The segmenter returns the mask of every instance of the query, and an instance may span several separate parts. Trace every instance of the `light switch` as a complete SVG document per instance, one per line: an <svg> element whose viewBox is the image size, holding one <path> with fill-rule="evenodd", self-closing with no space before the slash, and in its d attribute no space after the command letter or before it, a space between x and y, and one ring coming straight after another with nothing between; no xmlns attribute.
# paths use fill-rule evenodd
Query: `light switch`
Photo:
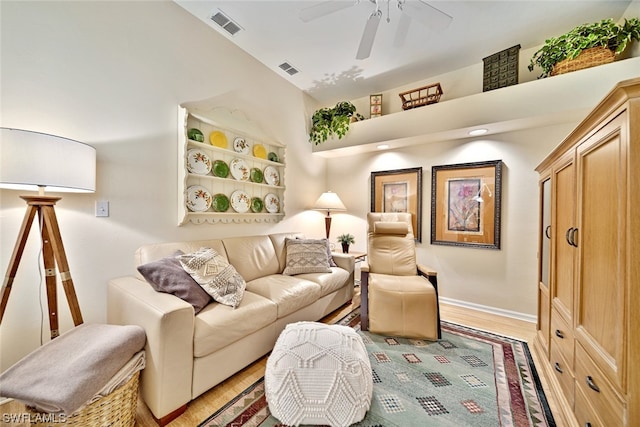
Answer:
<svg viewBox="0 0 640 427"><path fill-rule="evenodd" d="M109 215L109 202L107 201L96 201L95 216L98 217L108 217Z"/></svg>

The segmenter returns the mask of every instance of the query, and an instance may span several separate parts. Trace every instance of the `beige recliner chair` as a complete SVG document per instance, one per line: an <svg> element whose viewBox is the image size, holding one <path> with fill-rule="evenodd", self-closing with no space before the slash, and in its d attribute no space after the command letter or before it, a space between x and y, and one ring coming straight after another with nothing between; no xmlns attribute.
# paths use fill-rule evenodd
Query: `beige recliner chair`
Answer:
<svg viewBox="0 0 640 427"><path fill-rule="evenodd" d="M361 265L361 328L376 334L433 340L441 338L439 307L437 287L437 273L433 270L416 263L415 242L411 222L411 213L368 213L368 246L367 261Z"/></svg>

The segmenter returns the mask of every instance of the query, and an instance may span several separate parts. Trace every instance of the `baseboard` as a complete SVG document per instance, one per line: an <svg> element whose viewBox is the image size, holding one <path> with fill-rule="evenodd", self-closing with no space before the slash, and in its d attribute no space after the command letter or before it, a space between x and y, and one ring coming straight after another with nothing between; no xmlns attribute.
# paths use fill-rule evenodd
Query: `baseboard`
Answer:
<svg viewBox="0 0 640 427"><path fill-rule="evenodd" d="M485 312L492 314L515 319L531 323L537 323L537 317L533 315L506 310L498 308L453 299L445 297L439 297L440 302L473 310Z"/></svg>

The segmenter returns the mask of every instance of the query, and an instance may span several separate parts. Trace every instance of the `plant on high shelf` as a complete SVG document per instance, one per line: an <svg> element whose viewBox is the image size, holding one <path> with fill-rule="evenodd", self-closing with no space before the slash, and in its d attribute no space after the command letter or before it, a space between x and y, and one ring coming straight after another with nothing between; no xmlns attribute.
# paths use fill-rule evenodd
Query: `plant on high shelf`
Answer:
<svg viewBox="0 0 640 427"><path fill-rule="evenodd" d="M354 117L356 121L365 119L362 115L356 112L356 108L350 101L342 101L337 103L333 108L327 107L315 111L312 117L312 125L309 133L310 141L317 145L325 141L331 136L337 136L339 140L348 132L350 123Z"/></svg>
<svg viewBox="0 0 640 427"><path fill-rule="evenodd" d="M342 234L337 237L338 242L342 244L343 253L348 253L349 251L349 245L355 243L355 239L353 235L349 234Z"/></svg>
<svg viewBox="0 0 640 427"><path fill-rule="evenodd" d="M589 24L583 24L560 36L547 39L545 43L533 56L528 67L529 71L533 71L535 65L540 67L543 73L537 78L541 78L557 74L554 70L554 66L563 60L573 60L585 50L600 47L609 49L609 63L613 60L614 55L621 54L631 41L640 41L640 20L636 18L625 19L623 24L619 25L608 19ZM594 63L588 66L599 64Z"/></svg>

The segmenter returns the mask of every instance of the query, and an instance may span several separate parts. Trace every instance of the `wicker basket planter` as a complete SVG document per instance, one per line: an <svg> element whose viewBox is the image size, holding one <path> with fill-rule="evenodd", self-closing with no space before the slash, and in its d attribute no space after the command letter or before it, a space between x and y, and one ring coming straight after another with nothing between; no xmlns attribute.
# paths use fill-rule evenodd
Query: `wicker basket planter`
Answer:
<svg viewBox="0 0 640 427"><path fill-rule="evenodd" d="M575 59L566 59L555 64L550 74L552 76L566 73L604 64L613 62L615 58L615 52L606 47L599 46L583 50Z"/></svg>
<svg viewBox="0 0 640 427"><path fill-rule="evenodd" d="M38 426L51 426L58 424L66 426L70 426L85 427L89 426L96 427L133 427L135 424L135 420L138 396L138 388L140 371L136 371L134 375L123 385L109 394L69 415L38 412L28 408L27 409L30 413L30 424Z"/></svg>

